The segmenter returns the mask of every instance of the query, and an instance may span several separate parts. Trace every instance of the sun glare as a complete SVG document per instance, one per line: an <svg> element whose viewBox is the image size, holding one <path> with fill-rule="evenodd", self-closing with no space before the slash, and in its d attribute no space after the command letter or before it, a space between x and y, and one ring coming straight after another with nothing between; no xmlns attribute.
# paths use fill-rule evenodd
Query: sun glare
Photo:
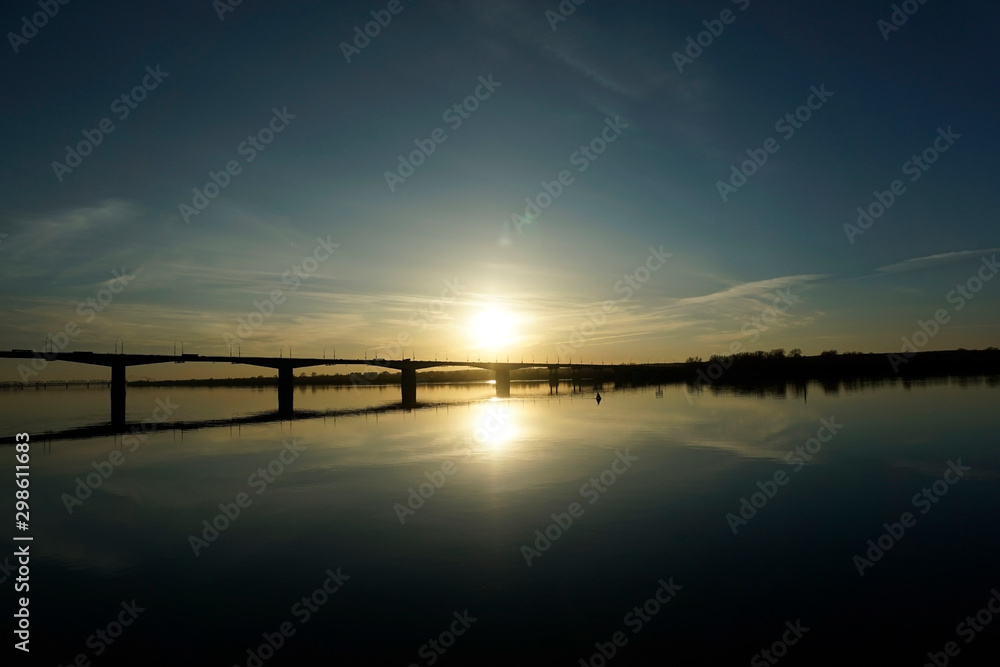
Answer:
<svg viewBox="0 0 1000 667"><path fill-rule="evenodd" d="M492 400L483 405L474 418L472 426L473 436L478 446L485 451L499 452L511 445L518 435L509 406L504 405L497 400Z"/></svg>
<svg viewBox="0 0 1000 667"><path fill-rule="evenodd" d="M470 322L469 329L472 344L480 348L498 350L512 346L518 340L517 321L515 317L507 311L497 308L491 308L476 315Z"/></svg>

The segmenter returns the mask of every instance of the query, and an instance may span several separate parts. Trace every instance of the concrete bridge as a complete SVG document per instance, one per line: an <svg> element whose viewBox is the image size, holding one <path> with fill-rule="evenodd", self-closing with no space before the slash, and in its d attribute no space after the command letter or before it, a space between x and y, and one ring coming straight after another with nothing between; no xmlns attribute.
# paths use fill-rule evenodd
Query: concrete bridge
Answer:
<svg viewBox="0 0 1000 667"><path fill-rule="evenodd" d="M167 363L229 363L271 368L278 370L278 413L291 415L293 407L294 369L321 366L373 366L401 371L402 402L404 406L416 405L417 371L436 367L476 368L494 371L497 397L510 397L510 371L528 368L549 368L550 383L557 383L559 368L570 368L581 377L583 370L614 369L619 367L594 364L503 362L464 362L378 359L340 359L275 357L206 356L195 354L165 355L110 353L98 353L86 351L66 352L39 352L34 350L15 349L8 351L0 351L0 358L19 359L44 359L49 362L61 361L107 367L111 368L111 424L123 424L125 420L126 394L126 371L127 367Z"/></svg>

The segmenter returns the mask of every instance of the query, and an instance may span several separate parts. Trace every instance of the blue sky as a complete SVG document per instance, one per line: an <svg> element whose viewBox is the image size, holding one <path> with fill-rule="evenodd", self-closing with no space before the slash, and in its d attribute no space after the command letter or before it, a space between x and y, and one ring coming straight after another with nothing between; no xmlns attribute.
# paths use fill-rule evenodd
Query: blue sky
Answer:
<svg viewBox="0 0 1000 667"><path fill-rule="evenodd" d="M79 325L66 349L110 351L121 338L130 352L171 352L176 341L188 351L222 355L236 339L243 354L276 355L287 345L298 355L390 353L427 357L497 356L669 361L726 352L737 339L748 349L894 351L942 307L952 315L925 349L997 345L1000 281L988 282L959 308L948 293L975 276L1000 247L997 223L998 90L995 84L1000 9L987 3L928 1L885 39L877 22L891 19L891 3L730 2L618 3L588 0L553 28L545 12L559 11L559 2L407 2L348 63L342 45L389 3L269 3L247 0L220 18L211 0L161 6L66 4L25 42L5 45L0 233L0 348L40 348L46 336ZM850 241L844 228L898 179L906 189L874 224ZM779 148L724 202L717 185L772 137ZM106 118L115 126L70 173L52 166ZM181 207L232 161L239 170L199 214L184 216ZM573 179L530 224L510 224L564 169ZM437 131L444 138L411 174L390 188L385 176ZM789 137L774 125L823 86L829 95ZM953 140L915 182L902 168L950 128ZM722 31L679 72L675 58L707 23ZM0 18L5 33L20 32L38 4L8 2ZM257 326L238 328L276 289L282 298ZM611 121L620 129L594 159L580 157ZM270 125L281 128L260 151L243 143ZM147 374L219 375L221 371L170 366ZM770 318L776 289L795 296L785 313ZM119 97L148 82L125 118ZM93 370L59 367L46 377L93 376ZM626 297L625 275L649 278ZM644 273L652 249L670 257ZM4 363L1 379L17 379L16 364ZM465 102L461 126L446 111ZM605 319L592 315L615 301Z"/></svg>

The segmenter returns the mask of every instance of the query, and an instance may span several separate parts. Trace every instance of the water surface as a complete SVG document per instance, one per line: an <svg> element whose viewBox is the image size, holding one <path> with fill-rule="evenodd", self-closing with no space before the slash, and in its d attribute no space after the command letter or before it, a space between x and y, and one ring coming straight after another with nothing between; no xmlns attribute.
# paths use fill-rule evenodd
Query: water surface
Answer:
<svg viewBox="0 0 1000 667"><path fill-rule="evenodd" d="M745 665L784 636L796 639L781 664L923 664L950 640L961 646L961 665L984 664L997 645L1000 627L985 625L970 644L955 631L959 621L983 608L998 585L997 386L982 379L831 391L814 384L756 396L725 392L690 395L681 385L605 392L598 406L592 389L576 394L567 383L552 397L547 384L513 385L511 399L496 399L491 384L419 386L422 408L183 430L164 424L144 434L32 442L32 659L67 665L81 652L96 664L259 664L248 655L283 627L293 631L263 665L338 664L365 658L377 664L421 665L602 664L601 646L618 665ZM129 388L129 421L151 420L158 405L174 405L169 423L232 418L276 409L275 389ZM107 388L4 391L0 427L4 434L64 429L107 420ZM394 406L399 387L297 390L295 409L320 412ZM916 522L861 576L856 559L906 511ZM93 633L114 621L133 600L143 610L109 645ZM80 484L100 468L111 473L88 495ZM743 498L762 504L745 523L736 521ZM950 462L970 469L941 486ZM800 464L787 453L810 445L816 452ZM786 621L805 629L800 639L787 633ZM915 498L926 487L935 500ZM224 530L205 532L213 519Z"/></svg>

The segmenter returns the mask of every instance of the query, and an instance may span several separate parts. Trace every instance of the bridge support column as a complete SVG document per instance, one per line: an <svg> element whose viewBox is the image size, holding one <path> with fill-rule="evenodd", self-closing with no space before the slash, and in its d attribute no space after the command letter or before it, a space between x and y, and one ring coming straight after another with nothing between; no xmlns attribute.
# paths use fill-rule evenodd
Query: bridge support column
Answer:
<svg viewBox="0 0 1000 667"><path fill-rule="evenodd" d="M111 381L110 385L111 401L111 421L113 425L118 426L124 425L125 421L126 405L126 366L122 364L111 365Z"/></svg>
<svg viewBox="0 0 1000 667"><path fill-rule="evenodd" d="M558 393L559 378L558 367L549 367L549 378L550 394L554 393Z"/></svg>
<svg viewBox="0 0 1000 667"><path fill-rule="evenodd" d="M282 366L278 368L278 408L280 415L289 416L293 413L293 389L294 367L290 366Z"/></svg>
<svg viewBox="0 0 1000 667"><path fill-rule="evenodd" d="M401 374L402 403L406 406L414 406L416 403L416 391L417 387L416 376L416 368L402 368Z"/></svg>
<svg viewBox="0 0 1000 667"><path fill-rule="evenodd" d="M507 368L499 368L495 370L496 386L496 395L499 397L510 397L510 370Z"/></svg>

